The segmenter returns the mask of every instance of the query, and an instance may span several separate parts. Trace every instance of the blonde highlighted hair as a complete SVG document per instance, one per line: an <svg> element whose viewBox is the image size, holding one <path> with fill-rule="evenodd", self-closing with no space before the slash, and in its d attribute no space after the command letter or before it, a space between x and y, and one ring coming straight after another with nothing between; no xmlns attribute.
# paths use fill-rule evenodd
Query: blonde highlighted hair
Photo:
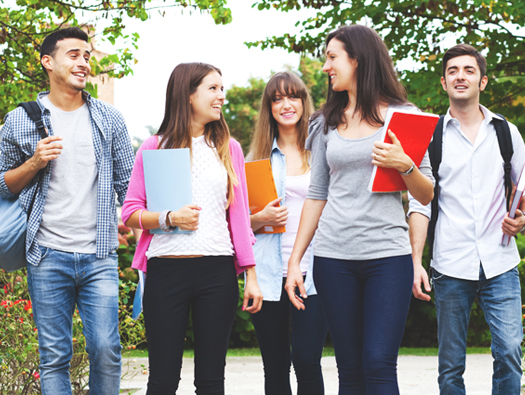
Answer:
<svg viewBox="0 0 525 395"><path fill-rule="evenodd" d="M159 148L188 148L192 149L192 129L190 95L194 93L205 77L212 72L216 72L222 76L221 70L213 66L205 63L182 63L175 67L169 79L166 96L165 115L158 132L159 138ZM228 176L228 205L232 202L234 195L234 187L238 182L234 169L229 147L230 134L229 129L221 112L220 120L214 121L205 125L204 137L207 144L216 148L218 157L226 169Z"/></svg>
<svg viewBox="0 0 525 395"><path fill-rule="evenodd" d="M303 170L306 171L309 165L309 153L305 148L305 142L308 135L308 123L313 110L312 100L306 86L299 76L292 72L280 72L273 75L268 82L263 93L258 117L251 143L249 156L251 160L256 160L265 159L270 157L274 139L279 138L278 124L272 114L272 103L276 98L277 95L301 98L303 106L303 112L302 116L296 125L296 130L298 134L297 144L303 160Z"/></svg>

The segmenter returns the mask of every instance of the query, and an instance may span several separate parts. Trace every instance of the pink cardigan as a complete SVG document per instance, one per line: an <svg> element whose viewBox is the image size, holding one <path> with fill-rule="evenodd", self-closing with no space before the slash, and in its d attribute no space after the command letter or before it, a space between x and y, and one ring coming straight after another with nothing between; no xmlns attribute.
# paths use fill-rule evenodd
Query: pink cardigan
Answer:
<svg viewBox="0 0 525 395"><path fill-rule="evenodd" d="M239 143L231 138L229 146L235 172L239 182L234 188L234 198L227 211L227 219L234 250L234 260L236 268L238 274L250 267L255 266L255 260L252 247L256 240L250 226L248 198L245 173L243 152ZM122 208L122 219L124 224L136 210L147 209L143 165L142 150L157 150L158 142L157 136L153 136L144 141L137 153L125 201ZM132 268L147 272L147 261L146 254L153 235L145 229L137 245L133 261Z"/></svg>

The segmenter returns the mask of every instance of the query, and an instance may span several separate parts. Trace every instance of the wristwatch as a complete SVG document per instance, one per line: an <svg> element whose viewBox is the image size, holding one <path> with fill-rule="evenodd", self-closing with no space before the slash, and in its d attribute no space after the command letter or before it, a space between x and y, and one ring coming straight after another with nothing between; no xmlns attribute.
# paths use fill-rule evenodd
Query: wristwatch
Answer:
<svg viewBox="0 0 525 395"><path fill-rule="evenodd" d="M412 165L407 171L403 172L399 172L401 175L405 176L409 175L413 172L415 168L415 164L413 162Z"/></svg>

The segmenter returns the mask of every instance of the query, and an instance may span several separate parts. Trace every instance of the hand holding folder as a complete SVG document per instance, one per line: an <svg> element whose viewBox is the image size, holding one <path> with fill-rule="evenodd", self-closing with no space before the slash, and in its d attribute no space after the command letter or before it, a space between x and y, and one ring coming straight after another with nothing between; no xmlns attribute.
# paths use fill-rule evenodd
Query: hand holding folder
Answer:
<svg viewBox="0 0 525 395"><path fill-rule="evenodd" d="M261 211L271 202L278 200L278 196L269 159L264 159L245 163L246 176L250 211L255 214ZM285 226L275 226L265 225L256 233L282 233L286 231Z"/></svg>
<svg viewBox="0 0 525 395"><path fill-rule="evenodd" d="M187 205L192 204L191 167L190 153L188 148L175 149L149 150L143 151L143 162L147 205L148 211L159 212L166 210L176 211ZM160 228L149 230L154 234L161 234L165 233ZM175 233L187 233L192 231L175 228Z"/></svg>
<svg viewBox="0 0 525 395"><path fill-rule="evenodd" d="M393 143L386 131L390 130L395 134L401 145L404 151L412 160L415 166L419 167L430 143L435 127L439 119L437 115L425 113L395 110L387 115L380 141L391 144ZM396 169L379 167L375 166L369 184L368 188L370 192L390 192L403 191L407 189L402 177Z"/></svg>

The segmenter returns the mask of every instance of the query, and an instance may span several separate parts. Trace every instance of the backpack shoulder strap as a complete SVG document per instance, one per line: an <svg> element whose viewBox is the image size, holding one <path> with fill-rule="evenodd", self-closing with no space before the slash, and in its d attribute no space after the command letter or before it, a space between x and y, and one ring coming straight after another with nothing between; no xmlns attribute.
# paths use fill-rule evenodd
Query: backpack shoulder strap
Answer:
<svg viewBox="0 0 525 395"><path fill-rule="evenodd" d="M42 116L42 111L40 107L36 101L32 101L26 102L19 103L18 107L23 107L26 112L31 119L35 122L36 126L41 138L42 139L47 137L47 135L43 121Z"/></svg>
<svg viewBox="0 0 525 395"><path fill-rule="evenodd" d="M506 119L501 114L496 114L503 119L493 118L494 125L496 132L501 155L504 160L504 180L507 209L508 212L510 205L510 199L512 191L511 171L512 169L511 161L513 154L513 148L509 125Z"/></svg>
<svg viewBox="0 0 525 395"><path fill-rule="evenodd" d="M444 116L440 116L439 120L434 131L433 139L429 146L429 155L432 168L433 176L435 180L434 191L434 197L431 203L431 217L429 223L427 234L427 239L429 247L430 257L431 259L433 256L433 249L435 233L435 229L437 221L438 213L439 178L438 170L442 159L443 126L444 122Z"/></svg>

